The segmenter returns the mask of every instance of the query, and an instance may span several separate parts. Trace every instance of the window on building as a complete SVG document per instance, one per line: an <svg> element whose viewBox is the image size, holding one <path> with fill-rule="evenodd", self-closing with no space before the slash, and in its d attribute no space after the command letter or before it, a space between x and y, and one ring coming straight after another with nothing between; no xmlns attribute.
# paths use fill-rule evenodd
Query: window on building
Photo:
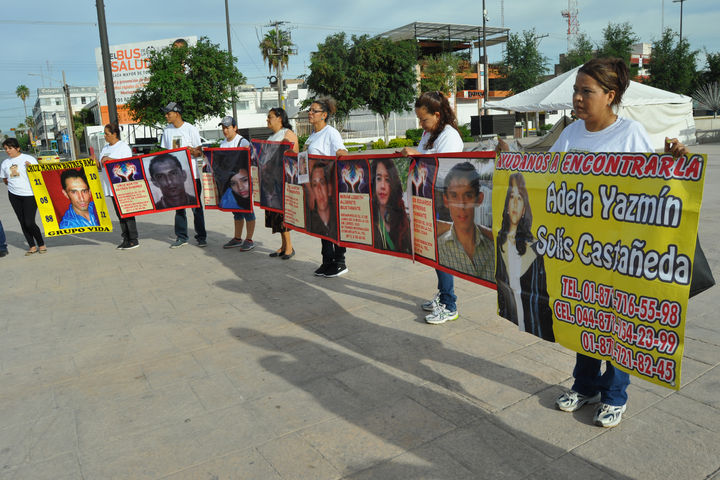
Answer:
<svg viewBox="0 0 720 480"><path fill-rule="evenodd" d="M87 102L86 98L88 97L82 96L81 99L81 104L85 105Z"/></svg>
<svg viewBox="0 0 720 480"><path fill-rule="evenodd" d="M237 109L245 111L250 109L250 101L244 100L237 100L236 103Z"/></svg>
<svg viewBox="0 0 720 480"><path fill-rule="evenodd" d="M60 106L61 104L61 100L58 98L56 98L54 99L55 103L56 106Z"/></svg>
<svg viewBox="0 0 720 480"><path fill-rule="evenodd" d="M263 100L261 103L261 111L267 111L271 108L277 107L278 103L277 99L272 99L274 100Z"/></svg>

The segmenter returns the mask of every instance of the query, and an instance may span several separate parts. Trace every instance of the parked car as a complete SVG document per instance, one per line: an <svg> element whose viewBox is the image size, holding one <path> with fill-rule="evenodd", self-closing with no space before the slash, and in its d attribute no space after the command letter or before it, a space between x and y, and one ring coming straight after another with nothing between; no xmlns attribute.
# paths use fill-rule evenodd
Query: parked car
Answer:
<svg viewBox="0 0 720 480"><path fill-rule="evenodd" d="M37 159L40 164L55 163L59 163L61 160L57 150L54 149L50 150L40 150L37 156Z"/></svg>
<svg viewBox="0 0 720 480"><path fill-rule="evenodd" d="M138 137L130 146L133 156L147 154L158 149L159 145L157 138L153 137Z"/></svg>

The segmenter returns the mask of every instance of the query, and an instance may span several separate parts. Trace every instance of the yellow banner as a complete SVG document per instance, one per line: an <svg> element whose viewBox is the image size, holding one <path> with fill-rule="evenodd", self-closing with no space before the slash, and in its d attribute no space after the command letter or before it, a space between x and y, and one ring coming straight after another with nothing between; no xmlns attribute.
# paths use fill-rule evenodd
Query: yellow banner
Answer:
<svg viewBox="0 0 720 480"><path fill-rule="evenodd" d="M46 236L52 236L90 232L112 232L112 223L107 208L97 167L93 159L83 159L75 161L51 164L31 165L27 167L28 175L36 201Z"/></svg>
<svg viewBox="0 0 720 480"><path fill-rule="evenodd" d="M621 369L656 384L679 390L686 314L704 180L705 154L674 159L671 155L610 153L505 153L497 160L493 188L493 232L496 240L498 305L500 315L518 324L522 329L586 355L610 361Z"/></svg>

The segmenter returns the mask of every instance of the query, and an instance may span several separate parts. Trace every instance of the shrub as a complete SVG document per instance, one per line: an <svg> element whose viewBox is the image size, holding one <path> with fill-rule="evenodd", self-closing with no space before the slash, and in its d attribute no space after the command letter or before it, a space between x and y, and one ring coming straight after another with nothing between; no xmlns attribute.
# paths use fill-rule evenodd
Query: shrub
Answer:
<svg viewBox="0 0 720 480"><path fill-rule="evenodd" d="M413 144L411 145L417 146L419 143L422 136L423 130L421 129L408 129L405 133L406 138L412 140Z"/></svg>
<svg viewBox="0 0 720 480"><path fill-rule="evenodd" d="M471 133L470 126L467 124L463 125L459 125L458 128L461 137L464 143L465 142L472 142L475 140Z"/></svg>
<svg viewBox="0 0 720 480"><path fill-rule="evenodd" d="M386 148L386 145L383 139L381 138L371 144L372 145L372 149L382 149Z"/></svg>
<svg viewBox="0 0 720 480"><path fill-rule="evenodd" d="M307 140L309 136L310 135L299 135L298 138L299 150L302 151L305 143Z"/></svg>
<svg viewBox="0 0 720 480"><path fill-rule="evenodd" d="M414 143L412 139L402 138L395 138L390 140L388 144L388 148L395 148L397 149L402 148L408 146L412 146L415 144Z"/></svg>

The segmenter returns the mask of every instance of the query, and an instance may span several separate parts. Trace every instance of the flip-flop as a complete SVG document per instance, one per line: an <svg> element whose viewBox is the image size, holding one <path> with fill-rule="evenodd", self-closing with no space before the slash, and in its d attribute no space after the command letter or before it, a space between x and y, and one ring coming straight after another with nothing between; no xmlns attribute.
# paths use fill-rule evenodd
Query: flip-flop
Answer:
<svg viewBox="0 0 720 480"><path fill-rule="evenodd" d="M40 254L44 254L47 253L47 248L43 249L39 249L38 251Z"/></svg>
<svg viewBox="0 0 720 480"><path fill-rule="evenodd" d="M29 251L31 250L25 252L25 256L30 256L35 254L39 252L37 250L33 251Z"/></svg>

